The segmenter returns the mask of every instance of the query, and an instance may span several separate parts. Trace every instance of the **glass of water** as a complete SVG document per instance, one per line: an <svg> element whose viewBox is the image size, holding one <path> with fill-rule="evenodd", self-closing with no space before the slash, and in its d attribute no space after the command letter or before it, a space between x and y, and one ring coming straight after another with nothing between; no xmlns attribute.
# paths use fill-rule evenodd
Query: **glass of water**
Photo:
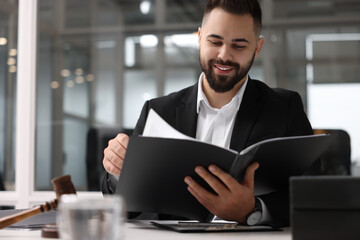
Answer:
<svg viewBox="0 0 360 240"><path fill-rule="evenodd" d="M119 240L123 239L124 235L125 205L123 199L119 196L105 196L99 199L84 199L79 198L75 195L63 195L60 202L57 215L57 221L60 237L64 240Z"/></svg>

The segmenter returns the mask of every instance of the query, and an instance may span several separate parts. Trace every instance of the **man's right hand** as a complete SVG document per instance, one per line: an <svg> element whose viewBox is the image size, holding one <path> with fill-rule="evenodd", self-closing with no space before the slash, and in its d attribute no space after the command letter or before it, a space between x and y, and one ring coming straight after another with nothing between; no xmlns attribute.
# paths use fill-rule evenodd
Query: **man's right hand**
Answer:
<svg viewBox="0 0 360 240"><path fill-rule="evenodd" d="M108 143L108 147L104 150L104 154L103 165L106 171L111 174L119 177L123 166L124 159L128 144L129 140L129 136L125 134L121 133L114 137L116 138L110 140Z"/></svg>

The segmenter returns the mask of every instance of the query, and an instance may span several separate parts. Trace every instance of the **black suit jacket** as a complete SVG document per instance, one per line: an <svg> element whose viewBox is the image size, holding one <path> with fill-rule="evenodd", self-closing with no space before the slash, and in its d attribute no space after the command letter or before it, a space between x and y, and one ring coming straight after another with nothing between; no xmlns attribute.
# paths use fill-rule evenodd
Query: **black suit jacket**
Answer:
<svg viewBox="0 0 360 240"><path fill-rule="evenodd" d="M230 143L230 148L239 152L250 145L265 139L277 137L304 135L309 135L313 134L311 126L305 113L301 99L298 93L291 91L280 89L271 89L265 84L257 80L253 80L249 78L239 110L236 119ZM196 107L197 101L197 95L198 83L192 86L170 95L150 100L145 103L134 131L135 135L142 134L149 110L152 108L164 119L172 126L181 132L192 137L196 137L197 117ZM274 225L281 226L285 226L289 224L289 203L288 188L278 192L259 196L265 203L274 221Z"/></svg>

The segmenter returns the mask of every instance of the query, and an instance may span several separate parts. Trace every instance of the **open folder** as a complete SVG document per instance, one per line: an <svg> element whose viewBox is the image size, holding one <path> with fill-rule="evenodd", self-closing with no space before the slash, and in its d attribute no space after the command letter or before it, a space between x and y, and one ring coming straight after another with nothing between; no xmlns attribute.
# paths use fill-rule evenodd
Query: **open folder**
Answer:
<svg viewBox="0 0 360 240"><path fill-rule="evenodd" d="M277 138L265 140L250 146L239 153L233 150L223 148L210 144L191 139L177 139L165 137L131 136L129 142L121 175L115 192L122 195L126 202L128 212L153 212L173 215L203 222L211 220L212 216L187 190L187 186L184 182L185 176L190 176L208 190L213 191L194 171L196 166L201 165L206 168L211 164L215 164L241 182L247 166L255 161L259 162L260 166L255 173L255 195L263 194L287 187L289 177L303 174L328 147L330 138L328 134Z"/></svg>

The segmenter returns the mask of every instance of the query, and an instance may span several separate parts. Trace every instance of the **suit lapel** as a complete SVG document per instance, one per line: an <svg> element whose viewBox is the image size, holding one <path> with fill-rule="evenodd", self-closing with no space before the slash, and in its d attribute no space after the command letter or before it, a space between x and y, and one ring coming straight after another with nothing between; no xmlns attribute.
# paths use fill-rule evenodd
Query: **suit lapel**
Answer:
<svg viewBox="0 0 360 240"><path fill-rule="evenodd" d="M253 125L254 125L263 105L263 103L255 85L249 77L248 83L246 87L240 108L236 117L233 132L231 138L230 148L239 151L243 150L246 146L246 143L251 132ZM197 92L198 84L195 84L190 90L182 99L180 104L176 108L176 128L181 132L187 135L196 138L197 116L196 108Z"/></svg>
<svg viewBox="0 0 360 240"><path fill-rule="evenodd" d="M259 114L261 110L263 103L261 100L261 95L260 97L257 90L256 92L256 87L252 81L249 76L249 78L244 94L241 105L236 118L232 135L230 144L230 148L236 150L240 152L242 150L246 147L246 143L248 139L253 126L254 125Z"/></svg>
<svg viewBox="0 0 360 240"><path fill-rule="evenodd" d="M182 98L181 103L177 106L176 111L176 128L181 132L187 135L196 138L197 116L196 105L198 84L195 84L186 95Z"/></svg>

